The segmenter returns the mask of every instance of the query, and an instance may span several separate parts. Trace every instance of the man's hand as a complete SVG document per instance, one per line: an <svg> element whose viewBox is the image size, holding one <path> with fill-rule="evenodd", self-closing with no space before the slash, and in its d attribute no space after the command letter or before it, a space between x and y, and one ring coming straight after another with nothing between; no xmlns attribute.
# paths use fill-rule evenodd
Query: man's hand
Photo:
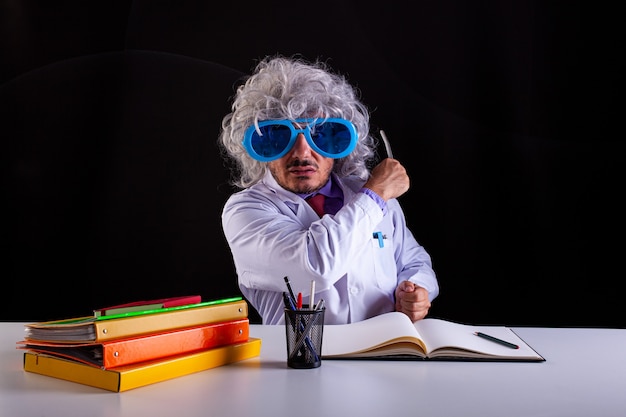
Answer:
<svg viewBox="0 0 626 417"><path fill-rule="evenodd" d="M414 322L423 319L428 313L431 304L428 297L428 291L425 289L409 281L402 281L395 290L395 310L405 314Z"/></svg>
<svg viewBox="0 0 626 417"><path fill-rule="evenodd" d="M386 201L393 198L397 198L409 190L410 181L405 168L397 159L386 158L382 162L372 169L371 176L363 186L370 189Z"/></svg>

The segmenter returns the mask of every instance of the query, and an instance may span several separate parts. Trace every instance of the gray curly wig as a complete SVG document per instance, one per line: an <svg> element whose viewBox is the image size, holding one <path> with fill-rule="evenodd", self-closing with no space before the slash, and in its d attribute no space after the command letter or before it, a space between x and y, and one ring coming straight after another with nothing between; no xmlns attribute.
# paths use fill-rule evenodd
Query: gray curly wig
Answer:
<svg viewBox="0 0 626 417"><path fill-rule="evenodd" d="M316 114L347 119L353 123L358 135L357 146L351 154L335 161L333 171L341 177L353 175L365 180L369 177L368 163L375 157L376 142L369 132L369 112L365 105L359 100L358 93L347 81L345 77L331 72L326 64L320 61L310 63L295 57L290 58L278 56L264 58L258 64L255 70L236 91L232 105L232 112L223 117L219 139L220 150L225 157L231 159L235 164L231 173L231 184L240 188L247 188L260 181L266 172L267 162L260 162L249 156L242 143L245 130L250 126L264 120L273 119L282 119L293 120Z"/></svg>

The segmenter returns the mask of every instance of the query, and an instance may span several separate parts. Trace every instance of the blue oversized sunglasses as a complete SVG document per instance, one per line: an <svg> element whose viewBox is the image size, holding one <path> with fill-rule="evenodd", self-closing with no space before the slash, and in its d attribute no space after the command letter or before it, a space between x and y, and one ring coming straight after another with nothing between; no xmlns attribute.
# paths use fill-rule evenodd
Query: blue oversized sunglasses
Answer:
<svg viewBox="0 0 626 417"><path fill-rule="evenodd" d="M299 133L303 133L309 145L316 153L329 158L343 158L352 152L356 146L357 140L357 135L355 127L350 121L340 118L301 118L293 120L267 120L259 122L258 126L252 125L245 130L243 144L250 156L257 160L264 162L272 161L281 158L291 150ZM296 128L294 124L305 127L301 129Z"/></svg>

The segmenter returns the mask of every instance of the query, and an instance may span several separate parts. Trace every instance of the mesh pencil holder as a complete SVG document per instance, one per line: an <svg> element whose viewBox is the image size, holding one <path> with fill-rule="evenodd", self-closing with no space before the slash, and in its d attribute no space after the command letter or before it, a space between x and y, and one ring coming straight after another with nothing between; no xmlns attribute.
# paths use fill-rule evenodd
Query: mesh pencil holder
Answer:
<svg viewBox="0 0 626 417"><path fill-rule="evenodd" d="M316 368L321 365L322 347L325 309L313 310L306 308L299 309L285 309L285 324L287 351L287 365L292 368L299 369L307 369Z"/></svg>

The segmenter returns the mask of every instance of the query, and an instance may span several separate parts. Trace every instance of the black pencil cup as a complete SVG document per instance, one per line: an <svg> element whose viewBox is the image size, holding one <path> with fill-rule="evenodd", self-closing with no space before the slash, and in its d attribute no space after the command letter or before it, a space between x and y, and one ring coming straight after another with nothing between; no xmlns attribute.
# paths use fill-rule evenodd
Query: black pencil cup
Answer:
<svg viewBox="0 0 626 417"><path fill-rule="evenodd" d="M287 353L287 365L292 368L301 369L309 369L321 366L322 347L324 320L324 313L325 309L315 310L311 310L307 308L303 308L298 310L285 309L285 322Z"/></svg>

